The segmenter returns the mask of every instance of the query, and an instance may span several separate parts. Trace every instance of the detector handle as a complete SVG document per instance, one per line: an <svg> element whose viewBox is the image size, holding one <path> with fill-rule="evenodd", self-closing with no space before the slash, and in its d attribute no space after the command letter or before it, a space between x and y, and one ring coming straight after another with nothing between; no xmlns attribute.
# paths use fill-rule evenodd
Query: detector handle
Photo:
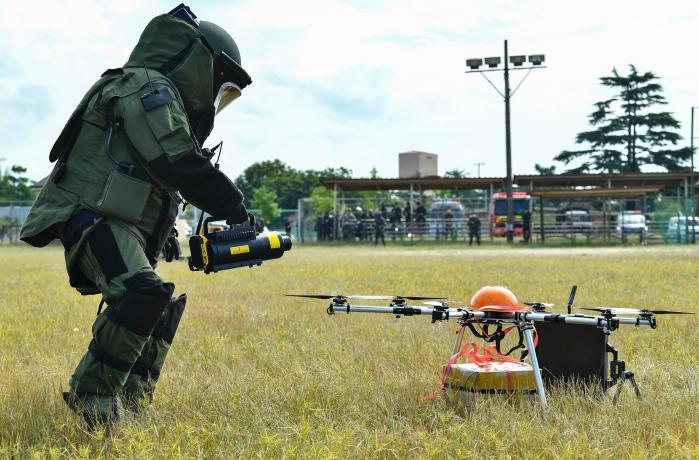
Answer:
<svg viewBox="0 0 699 460"><path fill-rule="evenodd" d="M209 223L212 222L222 220L211 216L210 216L203 220L203 224L201 218L197 227L196 234L200 234L203 228L203 235L208 238L213 232L209 232ZM248 213L248 220L240 224L234 225L229 226L231 229L235 227L241 227L248 226L255 229L255 219L253 213Z"/></svg>

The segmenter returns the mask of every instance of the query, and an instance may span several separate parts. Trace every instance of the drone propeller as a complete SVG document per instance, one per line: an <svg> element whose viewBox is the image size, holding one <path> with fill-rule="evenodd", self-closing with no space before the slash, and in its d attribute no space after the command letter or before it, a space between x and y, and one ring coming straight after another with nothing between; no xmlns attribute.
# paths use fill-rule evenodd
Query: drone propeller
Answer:
<svg viewBox="0 0 699 460"><path fill-rule="evenodd" d="M594 307L580 307L579 309L583 310L594 311L604 313L608 312L613 315L630 315L653 314L694 314L696 313L683 311L663 310L633 309L634 308L616 308Z"/></svg>
<svg viewBox="0 0 699 460"><path fill-rule="evenodd" d="M432 296L385 296L371 295L367 296L359 295L337 295L315 294L286 294L286 296L320 299L331 299L339 297L344 299L353 300L393 300L397 299L416 300L445 299L444 297Z"/></svg>
<svg viewBox="0 0 699 460"><path fill-rule="evenodd" d="M437 300L442 299L446 299L445 297L433 296L404 296L400 295L392 296L344 296L349 299L356 300L392 300L396 299L415 300L428 300L433 299Z"/></svg>
<svg viewBox="0 0 699 460"><path fill-rule="evenodd" d="M552 307L556 304L551 303L535 302L523 302L523 304L532 307L545 308Z"/></svg>
<svg viewBox="0 0 699 460"><path fill-rule="evenodd" d="M442 301L427 301L421 302L424 304L430 306L437 307L441 307L456 304L468 304L469 302L454 300L444 300Z"/></svg>
<svg viewBox="0 0 699 460"><path fill-rule="evenodd" d="M294 297L310 298L317 299L331 299L338 296L333 295L317 294L285 294L285 296Z"/></svg>

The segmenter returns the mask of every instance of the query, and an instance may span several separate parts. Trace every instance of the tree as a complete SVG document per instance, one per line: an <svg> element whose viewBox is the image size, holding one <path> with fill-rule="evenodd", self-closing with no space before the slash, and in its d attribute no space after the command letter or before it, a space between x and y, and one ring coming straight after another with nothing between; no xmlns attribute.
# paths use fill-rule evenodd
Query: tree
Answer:
<svg viewBox="0 0 699 460"><path fill-rule="evenodd" d="M535 165L535 169L538 174L543 175L552 175L556 174L556 166L553 165L548 167L543 166L537 163Z"/></svg>
<svg viewBox="0 0 699 460"><path fill-rule="evenodd" d="M573 151L563 151L553 159L567 166L579 160L582 161L565 172L571 173L600 172L639 172L642 165L658 165L670 171L685 168L685 163L691 156L690 148L672 148L683 138L674 131L680 128L680 123L668 112L652 112L654 106L667 104L662 92L662 86L656 82L660 79L652 72L639 73L634 65L630 65L629 75L621 75L613 68L612 75L599 78L602 85L615 90L616 94L610 99L594 103L595 109L588 117L590 123L595 129L579 133L575 140L576 144L586 144L590 148ZM536 171L553 172L551 168L539 167Z"/></svg>
<svg viewBox="0 0 699 460"><path fill-rule="evenodd" d="M468 176L470 174L460 169L454 169L445 172L444 175L445 178L464 178Z"/></svg>
<svg viewBox="0 0 699 460"><path fill-rule="evenodd" d="M29 186L29 179L23 175L28 171L23 167L18 165L14 165L0 177L0 201L30 201L34 199L34 196Z"/></svg>
<svg viewBox="0 0 699 460"><path fill-rule="evenodd" d="M321 186L317 186L311 191L310 197L313 203L313 208L316 213L324 212L328 212L333 210L333 196L331 191L325 187Z"/></svg>
<svg viewBox="0 0 699 460"><path fill-rule="evenodd" d="M453 190L449 189L447 190L439 190L435 191L435 196L442 199L447 199L456 198L461 199L469 197L473 195L475 191L469 190ZM454 178L456 179L465 178L471 174L461 169L452 169L444 173L444 178Z"/></svg>
<svg viewBox="0 0 699 460"><path fill-rule="evenodd" d="M272 189L262 185L253 192L250 202L253 208L259 209L260 213L267 223L271 222L275 219L281 216L281 209L278 204L276 192Z"/></svg>
<svg viewBox="0 0 699 460"><path fill-rule="evenodd" d="M351 171L345 167L335 168L328 168L319 171L313 170L302 171L291 167L280 160L276 159L253 163L234 181L246 197L251 197L258 188L266 187L275 191L279 203L282 208L297 208L297 199L309 196L314 187L320 186L320 177L351 177Z"/></svg>

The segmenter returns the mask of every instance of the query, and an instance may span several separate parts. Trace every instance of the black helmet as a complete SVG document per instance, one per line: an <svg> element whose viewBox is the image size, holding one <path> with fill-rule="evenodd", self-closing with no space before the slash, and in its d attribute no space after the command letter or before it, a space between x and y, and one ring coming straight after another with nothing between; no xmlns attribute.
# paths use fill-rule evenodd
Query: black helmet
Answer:
<svg viewBox="0 0 699 460"><path fill-rule="evenodd" d="M219 89L225 89L226 84L232 84L239 91L249 85L252 81L249 75L241 66L240 52L234 40L224 29L213 23L208 21L200 21L199 30L207 43L212 52L214 58L213 62L214 70L214 91L219 92L218 97L224 96L220 93ZM221 100L218 107L219 111L233 99L226 101Z"/></svg>
<svg viewBox="0 0 699 460"><path fill-rule="evenodd" d="M241 65L240 52L234 40L223 28L209 21L200 21L187 5L181 4L168 13L186 22L199 30L213 57L213 87L215 104L218 112L239 96L241 91L253 81Z"/></svg>

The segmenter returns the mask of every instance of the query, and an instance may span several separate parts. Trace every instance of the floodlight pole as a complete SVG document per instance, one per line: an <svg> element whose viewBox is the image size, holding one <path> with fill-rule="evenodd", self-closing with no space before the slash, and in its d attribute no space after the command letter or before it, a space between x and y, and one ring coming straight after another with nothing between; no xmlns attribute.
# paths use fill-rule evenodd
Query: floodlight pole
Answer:
<svg viewBox="0 0 699 460"><path fill-rule="evenodd" d="M696 226L695 221L696 217L695 194L695 188L696 180L695 182L694 161L694 110L698 107L693 106L691 109L690 148L691 154L691 200L692 232L691 239L691 243L694 244L696 243Z"/></svg>
<svg viewBox="0 0 699 460"><path fill-rule="evenodd" d="M506 222L507 242L511 244L514 239L514 211L513 200L512 177L511 150L511 137L510 114L510 95L508 51L508 41L504 39L504 72L505 92L504 96L505 102L505 116L506 138L506 182L507 204L507 218Z"/></svg>
<svg viewBox="0 0 699 460"><path fill-rule="evenodd" d="M544 61L544 55L529 56L529 61L533 65L530 67L521 67L524 61L523 59L519 59L514 62L515 66L512 70L527 70L526 74L519 82L512 92L510 89L510 82L509 77L510 69L509 65L508 40L504 40L504 69L497 68L499 65L499 57L489 59L497 59L498 62L489 62L487 57L486 62L490 69L479 70L479 67L484 64L482 59L467 60L467 65L473 70L467 70L466 73L480 73L505 101L506 155L506 196L507 208L506 229L507 241L511 244L514 239L514 220L513 183L511 151L510 99L517 91L530 72L536 68L546 68L540 64ZM493 71L504 71L505 89L504 93L499 90L495 84L484 73Z"/></svg>

